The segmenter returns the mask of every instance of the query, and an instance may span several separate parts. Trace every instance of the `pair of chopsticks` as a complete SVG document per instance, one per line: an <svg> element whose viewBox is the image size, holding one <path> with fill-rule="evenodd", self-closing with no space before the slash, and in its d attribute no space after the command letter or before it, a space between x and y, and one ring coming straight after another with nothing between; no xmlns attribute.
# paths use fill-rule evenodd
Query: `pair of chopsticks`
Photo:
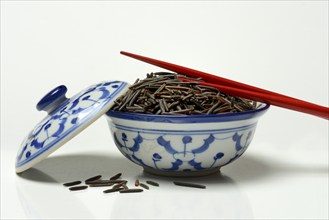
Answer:
<svg viewBox="0 0 329 220"><path fill-rule="evenodd" d="M288 109L297 111L316 116L329 120L329 108L308 102L284 95L266 90L242 83L196 70L174 64L139 55L123 51L119 52L122 54L136 59L165 69L194 78L202 78L205 82L184 78L180 78L181 80L191 82L197 82L202 85L214 87L225 93L235 96L239 96L245 98Z"/></svg>

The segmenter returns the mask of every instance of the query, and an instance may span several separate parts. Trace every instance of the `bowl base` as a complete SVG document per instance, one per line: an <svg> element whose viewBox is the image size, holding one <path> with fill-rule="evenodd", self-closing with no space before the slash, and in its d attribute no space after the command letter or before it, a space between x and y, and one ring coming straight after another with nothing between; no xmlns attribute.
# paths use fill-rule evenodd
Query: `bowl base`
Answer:
<svg viewBox="0 0 329 220"><path fill-rule="evenodd" d="M175 177L197 177L210 175L221 172L220 171L220 168L216 168L198 171L165 171L144 167L144 172L154 175L160 176Z"/></svg>

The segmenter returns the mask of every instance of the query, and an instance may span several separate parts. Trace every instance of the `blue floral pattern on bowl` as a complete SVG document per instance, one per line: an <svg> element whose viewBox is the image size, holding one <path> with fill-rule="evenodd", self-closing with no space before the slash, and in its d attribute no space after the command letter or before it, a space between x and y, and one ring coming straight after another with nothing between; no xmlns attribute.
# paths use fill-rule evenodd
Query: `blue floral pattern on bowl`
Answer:
<svg viewBox="0 0 329 220"><path fill-rule="evenodd" d="M148 167L166 171L195 171L219 167L231 162L239 157L246 150L249 145L255 130L256 124L236 129L229 131L217 130L186 132L180 131L157 130L141 131L132 128L113 125L112 130L115 143L123 154L125 156L132 161L144 167ZM204 157L212 159L205 162ZM220 146L225 144L224 149ZM230 151L226 149L229 145ZM169 135L168 132L174 132Z"/></svg>
<svg viewBox="0 0 329 220"><path fill-rule="evenodd" d="M238 158L245 152L252 140L256 129L258 118L269 108L266 104L259 110L249 113L250 115L241 120L241 114L236 118L234 114L223 116L214 117L211 123L208 116L192 116L188 117L180 116L176 117L168 116L170 117L163 116L156 119L149 115L131 114L116 112L107 112L109 126L116 145L123 155L135 163L143 167L147 171L158 174L165 175L173 175L180 174L209 172L211 170L217 171L219 168L232 162Z"/></svg>

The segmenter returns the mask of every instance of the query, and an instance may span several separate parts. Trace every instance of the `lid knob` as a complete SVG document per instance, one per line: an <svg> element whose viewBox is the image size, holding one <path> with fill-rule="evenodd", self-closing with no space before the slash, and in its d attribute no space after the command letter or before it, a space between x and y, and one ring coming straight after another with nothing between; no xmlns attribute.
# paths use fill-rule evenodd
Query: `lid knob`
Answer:
<svg viewBox="0 0 329 220"><path fill-rule="evenodd" d="M49 115L51 113L58 108L66 101L68 100L65 96L67 90L66 86L62 85L59 86L52 90L41 99L37 104L37 110L42 111L47 111Z"/></svg>

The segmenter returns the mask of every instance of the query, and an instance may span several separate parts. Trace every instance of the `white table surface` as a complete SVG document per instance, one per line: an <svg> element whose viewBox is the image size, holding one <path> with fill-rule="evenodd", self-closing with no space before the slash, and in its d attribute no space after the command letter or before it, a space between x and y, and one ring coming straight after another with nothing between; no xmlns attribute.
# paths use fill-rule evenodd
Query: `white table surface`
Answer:
<svg viewBox="0 0 329 220"><path fill-rule="evenodd" d="M71 96L87 86L103 80L123 80L133 83L136 78L144 78L146 73L162 69L120 55L119 51L124 50L176 63L285 94L322 105L328 106L328 1L242 1L176 2L124 1L120 2L58 1L1 1L1 219L209 219L328 219L328 121L317 117L272 106L268 112L260 119L254 139L245 154L235 162L221 169L221 174L187 180L206 185L206 190L174 186L171 178L162 178L145 174L141 168L124 158L115 147L104 117L100 119L43 161L20 175L16 175L14 165L17 151L23 138L46 114L35 109L35 105L44 94L59 85L64 84L69 88L67 96ZM139 194L103 194L101 189L90 188L80 192L71 192L61 184L73 180L82 180L97 174L109 177L121 171L131 186L135 178L158 181L161 185Z"/></svg>

